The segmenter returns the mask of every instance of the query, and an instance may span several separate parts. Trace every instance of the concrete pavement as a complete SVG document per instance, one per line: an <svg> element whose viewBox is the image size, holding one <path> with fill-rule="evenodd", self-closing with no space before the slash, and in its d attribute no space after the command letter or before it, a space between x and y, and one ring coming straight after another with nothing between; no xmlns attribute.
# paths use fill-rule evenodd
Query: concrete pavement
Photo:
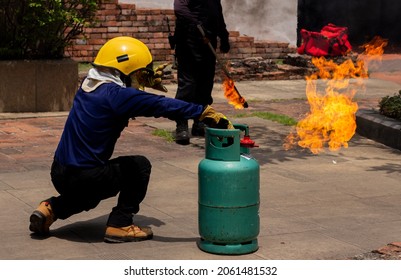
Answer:
<svg viewBox="0 0 401 280"><path fill-rule="evenodd" d="M274 122L254 117L239 118L236 110L226 103L219 85L215 85L215 108L226 113L234 122L249 124L252 139L261 147L251 150L260 165L260 219L259 250L251 254L236 256L215 255L203 252L197 248L196 242L199 238L197 221L197 165L204 157L204 138L192 138L190 146L179 146L152 134L155 128L174 130L174 123L166 119L138 118L130 122L117 145L114 156L126 154L143 154L149 158L153 166L148 193L135 220L138 224L152 226L155 235L153 240L138 243L110 244L102 242L107 215L116 202L116 198L105 200L97 208L54 223L49 238L41 239L31 236L28 227L29 216L41 200L56 194L51 184L49 173L52 156L63 128L67 113L25 114L0 114L0 214L2 225L0 232L0 259L63 259L113 260L118 259L168 260L191 259L229 259L252 260L269 259L290 260L347 259L371 251L389 243L401 241L401 167L400 160L401 152L357 135L350 141L348 149L342 149L336 152L327 151L317 155L299 148L287 151L282 148L283 140L292 129ZM295 100L305 105L305 81L263 81L236 83L238 89L250 104L249 110L262 110L285 100ZM373 106L380 97L398 92L400 84L380 79L365 80L365 92L358 93L357 97L366 107ZM284 106L279 109L293 115L293 107ZM175 85L169 85L169 95L174 96Z"/></svg>

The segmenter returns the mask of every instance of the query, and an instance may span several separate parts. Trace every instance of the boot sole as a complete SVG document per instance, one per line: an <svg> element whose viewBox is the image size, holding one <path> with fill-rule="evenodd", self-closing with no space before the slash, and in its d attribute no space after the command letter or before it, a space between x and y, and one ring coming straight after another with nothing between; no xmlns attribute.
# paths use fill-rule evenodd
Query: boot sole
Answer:
<svg viewBox="0 0 401 280"><path fill-rule="evenodd" d="M188 139L185 139L181 140L175 140L176 143L180 145L189 145L190 144L190 140Z"/></svg>
<svg viewBox="0 0 401 280"><path fill-rule="evenodd" d="M104 242L109 243L115 243L134 242L138 242L148 240L153 238L153 235L149 235L145 237L119 237L117 236L105 235L104 240Z"/></svg>
<svg viewBox="0 0 401 280"><path fill-rule="evenodd" d="M29 230L33 232L40 235L47 235L49 234L49 230L45 228L46 218L42 213L38 211L34 211L30 217L30 223Z"/></svg>

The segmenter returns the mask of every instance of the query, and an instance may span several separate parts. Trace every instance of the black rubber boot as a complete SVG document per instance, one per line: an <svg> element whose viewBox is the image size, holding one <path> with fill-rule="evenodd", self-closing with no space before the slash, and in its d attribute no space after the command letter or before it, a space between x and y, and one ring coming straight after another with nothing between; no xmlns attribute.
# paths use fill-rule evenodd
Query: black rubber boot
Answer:
<svg viewBox="0 0 401 280"><path fill-rule="evenodd" d="M206 126L203 122L195 121L194 122L192 126L191 133L194 136L199 136L203 137L205 136L205 132Z"/></svg>
<svg viewBox="0 0 401 280"><path fill-rule="evenodd" d="M188 145L190 142L189 134L188 129L188 121L186 120L180 120L175 122L177 123L176 130L175 141L177 144L184 145Z"/></svg>

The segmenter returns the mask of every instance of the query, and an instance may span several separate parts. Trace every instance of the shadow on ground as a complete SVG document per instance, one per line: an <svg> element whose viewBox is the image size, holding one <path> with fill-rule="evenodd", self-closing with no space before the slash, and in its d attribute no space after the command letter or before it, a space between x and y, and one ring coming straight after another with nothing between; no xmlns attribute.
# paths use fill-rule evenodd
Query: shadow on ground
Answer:
<svg viewBox="0 0 401 280"><path fill-rule="evenodd" d="M57 238L66 240L74 242L93 243L98 243L103 242L104 235L106 228L106 224L108 215L104 215L93 219L84 221L75 222L58 228L50 231L50 235ZM152 217L148 217L140 215L135 215L135 221L139 224L143 226L152 226L159 227L166 224L164 222L158 219ZM154 240L162 242L183 242L187 241L180 238L155 236ZM42 237L31 233L31 238L39 240L48 238L46 237ZM190 238L187 242L192 242L197 239Z"/></svg>

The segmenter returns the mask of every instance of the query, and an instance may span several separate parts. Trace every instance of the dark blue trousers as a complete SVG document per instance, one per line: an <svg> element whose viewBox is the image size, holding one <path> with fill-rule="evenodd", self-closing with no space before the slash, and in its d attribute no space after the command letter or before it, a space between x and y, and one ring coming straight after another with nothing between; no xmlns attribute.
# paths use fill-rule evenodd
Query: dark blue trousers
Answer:
<svg viewBox="0 0 401 280"><path fill-rule="evenodd" d="M146 194L151 171L151 165L149 161L145 156L123 156L110 160L106 165L93 168L74 168L62 166L55 160L52 165L51 170L51 177L54 187L60 195L49 199L52 208L57 218L65 219L75 214L95 208L102 200L119 195L117 205L112 209L107 222L107 226L122 227L127 226L132 224L133 215L139 211L139 206Z"/></svg>

